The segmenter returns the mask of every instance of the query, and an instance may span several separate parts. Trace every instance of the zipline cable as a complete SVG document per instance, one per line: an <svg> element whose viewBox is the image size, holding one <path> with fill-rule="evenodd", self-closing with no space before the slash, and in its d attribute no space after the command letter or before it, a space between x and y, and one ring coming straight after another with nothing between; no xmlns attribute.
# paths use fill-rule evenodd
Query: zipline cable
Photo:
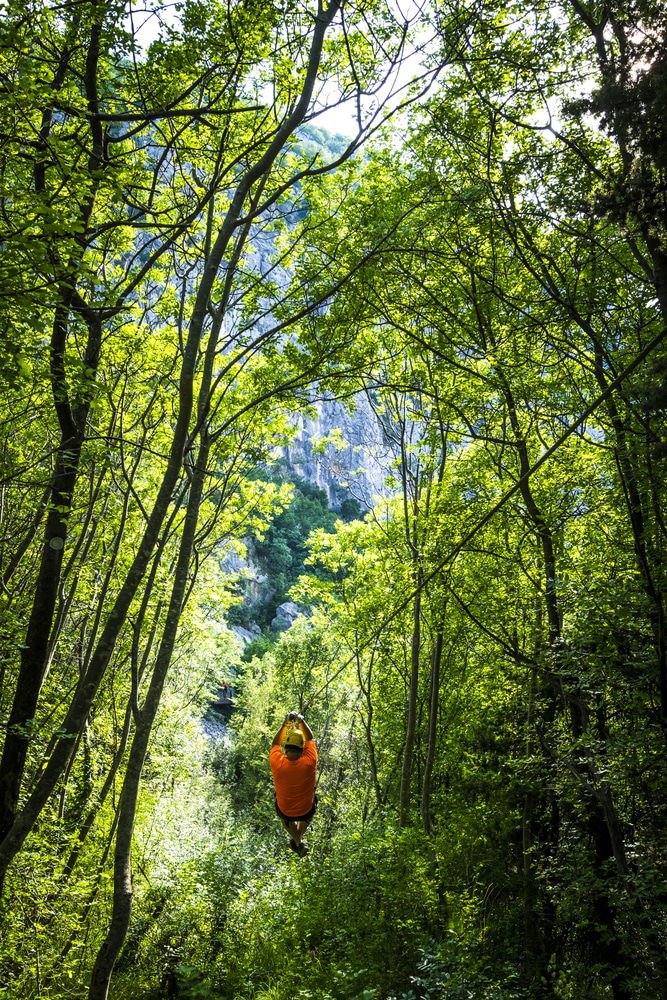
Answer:
<svg viewBox="0 0 667 1000"><path fill-rule="evenodd" d="M570 424L563 433L516 482L501 498L457 543L448 556L440 561L409 594L382 622L345 663L329 678L324 686L311 697L307 706L313 703L326 687L354 661L356 657L378 639L386 628L436 576L452 564L461 551L489 521L493 518L530 478L563 444L571 435L635 370L667 336L667 325L639 353L633 360L586 408L575 421Z"/></svg>

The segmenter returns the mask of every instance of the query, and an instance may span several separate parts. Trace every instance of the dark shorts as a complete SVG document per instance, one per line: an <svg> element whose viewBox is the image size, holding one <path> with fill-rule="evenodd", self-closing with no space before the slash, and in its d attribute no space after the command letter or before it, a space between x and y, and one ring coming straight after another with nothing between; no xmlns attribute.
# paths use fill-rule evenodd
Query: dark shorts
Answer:
<svg viewBox="0 0 667 1000"><path fill-rule="evenodd" d="M276 811L281 819L289 822L292 821L310 821L314 815L317 808L318 798L317 800L317 795L314 795L314 799L312 807L306 814L299 816L287 816L279 809L276 798L275 805Z"/></svg>

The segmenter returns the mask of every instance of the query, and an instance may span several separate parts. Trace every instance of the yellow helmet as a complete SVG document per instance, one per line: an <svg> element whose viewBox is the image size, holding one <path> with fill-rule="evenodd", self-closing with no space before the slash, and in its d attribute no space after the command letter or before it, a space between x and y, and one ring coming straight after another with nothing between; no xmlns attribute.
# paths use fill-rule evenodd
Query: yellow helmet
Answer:
<svg viewBox="0 0 667 1000"><path fill-rule="evenodd" d="M305 741L303 732L299 729L294 728L289 731L286 737L284 744L285 747L291 746L303 749Z"/></svg>

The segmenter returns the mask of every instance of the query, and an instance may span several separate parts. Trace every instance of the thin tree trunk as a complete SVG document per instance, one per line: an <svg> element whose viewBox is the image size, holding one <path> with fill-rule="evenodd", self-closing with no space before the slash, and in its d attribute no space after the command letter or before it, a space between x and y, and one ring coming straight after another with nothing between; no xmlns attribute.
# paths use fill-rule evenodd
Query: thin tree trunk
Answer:
<svg viewBox="0 0 667 1000"><path fill-rule="evenodd" d="M144 622L153 586L161 560L161 555L167 540L168 531L165 531L159 548L155 556L149 577L146 583L141 607L135 623L131 657L132 661L133 691L127 706L118 744L112 763L94 806L90 809L81 827L61 875L66 879L72 874L82 848L96 818L114 784L116 775L125 755L132 721L135 703L156 636L163 603L159 601L155 611L153 623L140 662L138 652L138 638Z"/></svg>
<svg viewBox="0 0 667 1000"><path fill-rule="evenodd" d="M80 926L84 926L83 925L98 894L101 882L101 877L103 873L111 850L118 821L119 813L119 809L116 808L111 826L104 848L103 852L97 867L97 878L94 885L84 903L79 915ZM65 958L80 935L80 930L78 926L72 933L60 953L60 959Z"/></svg>
<svg viewBox="0 0 667 1000"><path fill-rule="evenodd" d="M2 574L2 585L6 589L26 552L27 552L36 536L47 509L51 489L50 485L45 488L40 502L29 526L25 534L14 550Z"/></svg>
<svg viewBox="0 0 667 1000"><path fill-rule="evenodd" d="M411 780L412 775L413 757L416 735L417 706L421 636L421 589L417 589L413 604L413 621L411 645L411 667L408 696L406 728L399 798L399 825L406 828L409 824ZM420 588L422 575L421 568L414 575L415 588Z"/></svg>
<svg viewBox="0 0 667 1000"><path fill-rule="evenodd" d="M667 625L665 607L665 594L656 581L664 576L659 560L651 559L647 536L647 528L643 502L632 459L632 451L628 444L626 430L614 399L611 395L607 400L607 410L614 430L616 463L624 490L628 515L632 531L635 555L644 590L650 602L650 614L658 667L658 685L660 697L660 722L667 731ZM595 350L595 378L601 390L605 391L608 386L603 360L602 346L597 338L593 337ZM657 564L653 570L652 561Z"/></svg>
<svg viewBox="0 0 667 1000"><path fill-rule="evenodd" d="M357 649L357 673L360 690L364 697L367 707L366 716L361 709L360 714L366 737L372 781L377 806L382 806L384 800L379 781L376 755L372 732L373 720L373 707L371 693L371 686L373 666L375 651L371 652L367 678L363 677L361 666L361 657Z"/></svg>
<svg viewBox="0 0 667 1000"><path fill-rule="evenodd" d="M104 782L94 805L89 810L77 833L76 840L70 852L62 872L62 878L67 879L71 876L86 840L96 818L104 804L114 782L116 775L124 757L128 741L132 718L131 706L128 706L120 736L120 740Z"/></svg>
<svg viewBox="0 0 667 1000"><path fill-rule="evenodd" d="M162 637L145 702L138 715L121 794L114 863L114 891L111 921L104 941L98 952L92 973L88 997L92 1000L106 1000L114 967L123 945L129 924L133 898L131 848L138 797L144 761L153 725L159 706L175 642L186 589L191 558L208 459L209 445L205 440L200 449L190 487L190 494L170 601Z"/></svg>
<svg viewBox="0 0 667 1000"><path fill-rule="evenodd" d="M438 630L431 660L431 674L426 754L423 778L421 804L422 820L425 832L430 836L433 832L431 810L431 780L435 757L437 738L441 662L443 643L443 626Z"/></svg>

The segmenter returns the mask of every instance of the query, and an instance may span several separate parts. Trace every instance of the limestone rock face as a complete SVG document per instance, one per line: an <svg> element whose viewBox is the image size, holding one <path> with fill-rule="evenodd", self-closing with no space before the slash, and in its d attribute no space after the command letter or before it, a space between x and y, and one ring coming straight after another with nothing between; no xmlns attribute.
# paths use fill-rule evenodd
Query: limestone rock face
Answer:
<svg viewBox="0 0 667 1000"><path fill-rule="evenodd" d="M336 509L349 497L355 498L365 510L370 510L378 499L388 495L385 480L390 471L396 450L391 441L391 428L384 427L365 394L359 392L350 405L322 395L315 404L317 416L303 415L295 420L297 432L291 444L281 450L287 467L309 483L326 491L330 507ZM270 275L272 281L285 289L289 283L289 273L275 262L276 244L272 234L259 226L250 240L249 266L259 274ZM275 321L269 312L257 320L255 332L263 333L270 329ZM320 450L317 443L332 436L338 441L326 443Z"/></svg>
<svg viewBox="0 0 667 1000"><path fill-rule="evenodd" d="M289 629L301 612L299 606L293 602L287 601L277 607L276 614L271 623L271 627L275 630L280 631L285 631Z"/></svg>
<svg viewBox="0 0 667 1000"><path fill-rule="evenodd" d="M348 497L354 497L365 510L372 508L377 498L386 495L385 479L389 472L394 455L394 449L367 398L360 394L354 399L355 406L352 410L338 400L326 399L317 402L318 415L314 419L305 415L298 420L296 436L291 444L284 449L284 457L288 468L304 479L327 492L329 505L335 509Z"/></svg>
<svg viewBox="0 0 667 1000"><path fill-rule="evenodd" d="M273 591L267 576L256 563L253 558L251 547L250 545L242 555L236 548L226 544L220 549L219 554L220 567L225 574L237 574L242 578L244 594L249 602L268 599ZM257 635L261 630L257 629Z"/></svg>
<svg viewBox="0 0 667 1000"><path fill-rule="evenodd" d="M251 643L255 639L261 635L261 630L255 623L251 623L251 628L247 629L241 626L235 625L230 626L230 629L234 636L240 640L244 647Z"/></svg>

